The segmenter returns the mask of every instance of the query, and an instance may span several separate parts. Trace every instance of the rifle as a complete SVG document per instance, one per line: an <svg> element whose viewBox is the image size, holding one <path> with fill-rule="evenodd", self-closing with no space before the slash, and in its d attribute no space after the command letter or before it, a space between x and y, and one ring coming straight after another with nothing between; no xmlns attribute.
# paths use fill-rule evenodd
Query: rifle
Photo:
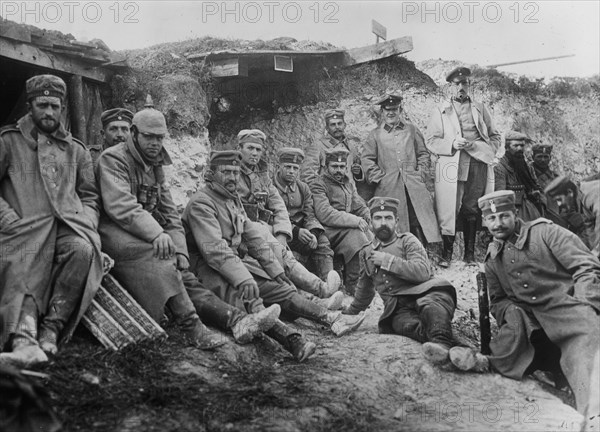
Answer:
<svg viewBox="0 0 600 432"><path fill-rule="evenodd" d="M491 354L490 346L491 336L491 332L489 310L489 300L486 275L480 267L480 271L477 273L476 277L478 292L479 320L480 329L481 353L485 355Z"/></svg>

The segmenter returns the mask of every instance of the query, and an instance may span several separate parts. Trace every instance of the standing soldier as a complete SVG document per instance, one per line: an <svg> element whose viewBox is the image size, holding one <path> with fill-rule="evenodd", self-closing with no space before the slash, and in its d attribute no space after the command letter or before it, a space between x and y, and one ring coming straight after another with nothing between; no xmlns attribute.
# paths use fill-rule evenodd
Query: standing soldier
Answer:
<svg viewBox="0 0 600 432"><path fill-rule="evenodd" d="M362 156L362 162L368 184L375 185L374 195L399 199L398 229L400 233L411 232L424 244L441 241L431 196L425 184L429 175L429 154L425 146L423 135L413 124L403 122L400 118L402 96L395 94L387 94L376 103L381 106L383 121L379 126L371 131L365 144L365 150Z"/></svg>
<svg viewBox="0 0 600 432"><path fill-rule="evenodd" d="M379 320L379 333L390 333L402 335L424 343L423 350L426 357L434 363L444 364L449 362L449 349L454 345L451 324L456 305L456 292L450 283L443 279L434 277L425 248L411 233L398 233L398 199L384 197L375 197L370 200L371 223L375 236L372 244L361 251L361 274L354 301L343 313L348 314L355 314L367 308L378 291L384 303L384 310Z"/></svg>
<svg viewBox="0 0 600 432"><path fill-rule="evenodd" d="M527 135L520 132L512 131L508 131L505 135L505 144L506 152L494 169L495 175L495 191L512 190L515 194L516 200L515 204L518 211L519 217L525 221L532 221L544 215L544 210L546 199L536 179L533 168L525 158L524 151L526 144L532 141Z"/></svg>
<svg viewBox="0 0 600 432"><path fill-rule="evenodd" d="M435 196L436 210L443 241L443 258L439 265L447 268L451 261L455 234L461 227L464 237L466 262L473 262L476 236L480 212L477 206L477 200L486 193L494 190L494 172L492 164L501 142L501 136L496 129L488 108L482 103L470 100L469 92L471 71L464 67L459 67L450 72L446 78L453 88L451 100L442 103L433 110L427 129L427 148L438 157L435 173Z"/></svg>
<svg viewBox="0 0 600 432"><path fill-rule="evenodd" d="M324 171L326 166L325 155L326 151L337 148L345 148L349 153L348 176L352 182L354 182L360 195L371 194L366 184L362 168L360 163L359 146L356 138L350 138L345 135L346 124L344 119L345 111L340 109L330 109L325 112L325 129L307 148L306 160L302 168L300 176L301 180L310 185L317 180ZM369 199L371 196L366 196L362 199Z"/></svg>
<svg viewBox="0 0 600 432"><path fill-rule="evenodd" d="M360 273L359 251L369 243L368 237L370 217L369 211L363 199L359 196L355 186L350 180L347 174L347 160L349 152L341 147L326 151L326 170L312 186L315 212L317 218L325 228L325 234L329 240L335 253L343 256L345 276L344 284L347 292L353 296Z"/></svg>
<svg viewBox="0 0 600 432"><path fill-rule="evenodd" d="M166 182L163 167L171 163L170 157L162 143L168 131L163 114L154 109L143 109L134 116L132 122L132 135L128 141L111 147L102 153L98 161L97 170L104 211L100 220L99 231L101 235L103 248L116 261L112 273L155 320L161 320L166 306L170 309L177 323L191 343L202 349L214 349L225 342L221 337L204 326L198 314L225 329L231 329L236 340L246 343L269 324L273 326L280 310L264 311L262 315L249 317L219 299L211 292L203 288L189 271L188 253L182 224ZM189 295L186 289L189 285Z"/></svg>
<svg viewBox="0 0 600 432"><path fill-rule="evenodd" d="M55 75L38 75L27 80L26 85L29 112L15 124L0 130L0 270L0 350L12 336L12 352L0 354L0 359L26 366L48 360L46 353L56 354L58 339L68 339L99 287L102 276L102 256L100 250L100 239L96 230L100 205L95 183L91 157L83 143L73 137L61 124L61 116L65 108L66 83Z"/></svg>

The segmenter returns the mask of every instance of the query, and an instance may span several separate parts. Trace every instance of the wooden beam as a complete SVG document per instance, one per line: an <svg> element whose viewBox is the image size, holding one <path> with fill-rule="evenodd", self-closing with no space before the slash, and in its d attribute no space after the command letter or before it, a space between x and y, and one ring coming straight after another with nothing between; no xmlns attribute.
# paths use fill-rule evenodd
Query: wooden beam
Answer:
<svg viewBox="0 0 600 432"><path fill-rule="evenodd" d="M381 43L358 48L351 49L347 51L344 62L344 66L350 66L381 59L388 57L405 53L411 51L413 48L412 39L409 35L404 37L395 39Z"/></svg>
<svg viewBox="0 0 600 432"><path fill-rule="evenodd" d="M90 66L80 59L63 56L57 56L43 51L34 46L27 44L3 38L0 38L0 56L39 67L59 71L70 74L78 75L97 82L107 82L110 78L112 74L108 71L100 68Z"/></svg>
<svg viewBox="0 0 600 432"><path fill-rule="evenodd" d="M71 131L74 136L85 143L87 140L87 127L86 114L83 95L83 86L82 77L78 75L73 75L68 82L68 95L70 104L71 124Z"/></svg>
<svg viewBox="0 0 600 432"><path fill-rule="evenodd" d="M248 77L248 65L246 60L238 58L217 59L210 61L211 65L211 73L213 77L226 77L239 76Z"/></svg>

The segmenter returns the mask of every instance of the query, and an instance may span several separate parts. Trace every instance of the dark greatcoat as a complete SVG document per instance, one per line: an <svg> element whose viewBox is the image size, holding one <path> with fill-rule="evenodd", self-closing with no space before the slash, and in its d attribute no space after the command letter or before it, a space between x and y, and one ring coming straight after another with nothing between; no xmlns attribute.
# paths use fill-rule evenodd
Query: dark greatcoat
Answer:
<svg viewBox="0 0 600 432"><path fill-rule="evenodd" d="M532 191L525 190L525 186L521 184L514 169L508 160L505 154L494 168L495 180L494 191L505 190L512 190L515 194L515 205L519 212L519 217L525 221L532 221L542 216L534 203L530 200L528 196ZM535 176L533 168L529 165L530 172L535 179Z"/></svg>
<svg viewBox="0 0 600 432"><path fill-rule="evenodd" d="M325 234L329 239L335 253L344 256L344 262L348 263L361 249L369 243L369 238L358 228L361 218L370 222L370 213L363 199L359 196L355 186L346 175L343 181L339 182L326 172L312 185L315 213L325 230Z"/></svg>
<svg viewBox="0 0 600 432"><path fill-rule="evenodd" d="M428 172L430 156L425 146L424 138L420 131L412 123L401 123L393 128L383 123L371 131L365 143L365 149L361 159L368 183L375 184L374 196L391 197L399 199L398 212L398 233L410 231L407 200L407 192L419 223L428 242L442 242L437 221L432 197L426 187L425 183Z"/></svg>
<svg viewBox="0 0 600 432"><path fill-rule="evenodd" d="M490 299L490 310L498 323L499 331L491 344L492 355L490 359L492 366L502 374L515 379L521 379L534 358L534 348L530 340L533 331L542 328L552 342L562 351L561 366L575 395L579 410L587 401L592 361L600 342L598 314L600 310L600 262L588 249L577 236L545 219L540 218L531 222L518 221L514 241L495 241L490 244L485 260L485 269Z"/></svg>
<svg viewBox="0 0 600 432"><path fill-rule="evenodd" d="M100 239L96 230L98 224L99 198L96 188L91 157L85 146L61 126L48 136L37 131L30 114L26 114L14 125L1 129L0 135L0 347L4 344L18 322L21 306L25 295L31 295L35 300L40 314L44 315L52 293L48 285L55 260L54 251L58 221L65 224L90 244L93 259L79 308L67 324L61 337L68 339L96 293L102 277L102 264L100 248Z"/></svg>

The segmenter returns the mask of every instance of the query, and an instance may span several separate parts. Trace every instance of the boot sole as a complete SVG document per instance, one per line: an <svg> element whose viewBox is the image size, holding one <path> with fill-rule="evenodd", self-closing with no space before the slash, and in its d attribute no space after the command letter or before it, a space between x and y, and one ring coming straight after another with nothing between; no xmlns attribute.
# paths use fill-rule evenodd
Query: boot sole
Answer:
<svg viewBox="0 0 600 432"><path fill-rule="evenodd" d="M423 344L422 349L424 355L427 360L432 363L437 365L441 365L446 364L450 362L449 354L449 350L437 344L427 342Z"/></svg>
<svg viewBox="0 0 600 432"><path fill-rule="evenodd" d="M341 279L338 273L334 270L333 270L328 273L327 280L326 285L327 283L327 292L323 293L325 297L329 297L339 290L339 289L341 285Z"/></svg>
<svg viewBox="0 0 600 432"><path fill-rule="evenodd" d="M342 292L338 291L337 291L329 298L327 304L326 308L329 310L340 310L342 307L343 302L344 298L344 294Z"/></svg>
<svg viewBox="0 0 600 432"><path fill-rule="evenodd" d="M248 327L246 332L234 339L239 343L244 344L251 342L258 335L271 329L278 321L281 310L280 306L278 304L274 304L263 310L255 314L245 316L246 319L252 320L251 324Z"/></svg>
<svg viewBox="0 0 600 432"><path fill-rule="evenodd" d="M316 346L317 345L312 342L306 342L301 352L300 352L298 357L296 357L296 360L301 363L305 361L311 357L316 351Z"/></svg>

